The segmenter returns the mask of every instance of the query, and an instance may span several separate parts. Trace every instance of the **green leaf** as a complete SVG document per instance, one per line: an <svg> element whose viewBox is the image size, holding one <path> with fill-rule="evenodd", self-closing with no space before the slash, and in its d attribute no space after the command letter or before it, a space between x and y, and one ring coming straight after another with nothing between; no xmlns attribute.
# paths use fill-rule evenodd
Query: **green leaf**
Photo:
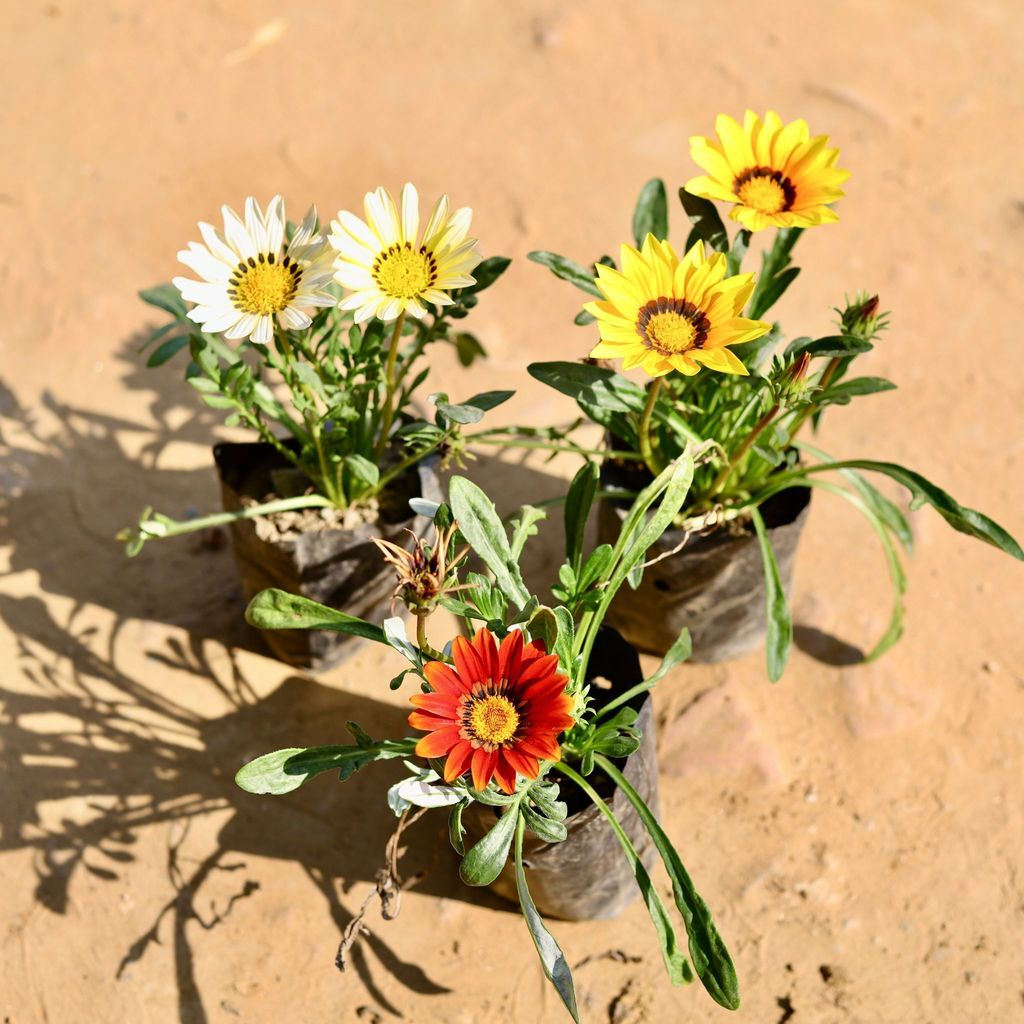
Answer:
<svg viewBox="0 0 1024 1024"><path fill-rule="evenodd" d="M686 244L687 251L700 239L714 250L726 253L729 247L728 234L716 207L711 201L692 194L681 187L679 191L679 197L682 205L693 226Z"/></svg>
<svg viewBox="0 0 1024 1024"><path fill-rule="evenodd" d="M187 318L187 306L177 288L172 283L165 283L152 288L139 290L138 297L148 304L169 313L179 319Z"/></svg>
<svg viewBox="0 0 1024 1024"><path fill-rule="evenodd" d="M561 669L571 678L573 673L574 659L574 653L575 625L573 617L569 610L563 606L559 606L554 609L554 613L558 627L556 640L552 651L559 655Z"/></svg>
<svg viewBox="0 0 1024 1024"><path fill-rule="evenodd" d="M798 338L791 342L784 351L785 357L796 356L806 352L813 357L831 358L836 357L847 357L872 350L874 346L869 341L850 335L837 335L813 339L804 337Z"/></svg>
<svg viewBox="0 0 1024 1024"><path fill-rule="evenodd" d="M672 984L677 986L693 979L685 958L679 948L668 912L637 853L635 847L610 808L600 797L587 781L566 764L560 762L555 768L565 774L582 789L609 823L630 865L655 929L668 975Z"/></svg>
<svg viewBox="0 0 1024 1024"><path fill-rule="evenodd" d="M632 229L637 248L640 248L648 234L652 234L659 242L668 238L668 214L666 189L663 181L656 178L647 182L641 192L633 214Z"/></svg>
<svg viewBox="0 0 1024 1024"><path fill-rule="evenodd" d="M510 257L494 256L484 260L474 268L471 274L475 279L475 284L462 289L462 294L476 294L490 287L507 270L511 263Z"/></svg>
<svg viewBox="0 0 1024 1024"><path fill-rule="evenodd" d="M452 477L449 487L449 500L461 533L494 576L497 584L506 597L520 608L524 607L530 598L517 563L513 556L505 529L491 501L479 487L464 477Z"/></svg>
<svg viewBox="0 0 1024 1024"><path fill-rule="evenodd" d="M417 741L409 739L399 741L389 740L377 742L370 741L371 745L355 744L300 748L287 748L262 755L247 763L236 773L235 780L239 787L248 792L261 795L280 795L293 791L315 775L334 770L343 771L343 779L375 760L412 756Z"/></svg>
<svg viewBox="0 0 1024 1024"><path fill-rule="evenodd" d="M189 342L189 335L185 333L168 339L161 344L150 354L146 364L150 368L162 365L168 361L179 351L187 346Z"/></svg>
<svg viewBox="0 0 1024 1024"><path fill-rule="evenodd" d="M462 815L466 805L465 801L461 801L452 806L449 816L449 840L454 850L462 857L465 853L464 838L466 831L465 827L462 823Z"/></svg>
<svg viewBox="0 0 1024 1024"><path fill-rule="evenodd" d="M545 925L530 895L523 866L522 852L524 823L521 819L517 824L515 836L515 868L516 886L523 915L535 946L545 975L552 983L573 1020L578 1024L580 1020L571 972L563 952Z"/></svg>
<svg viewBox="0 0 1024 1024"><path fill-rule="evenodd" d="M517 800L497 821L495 825L468 851L460 866L460 876L467 885L480 886L488 885L496 879L501 872L507 860L519 816L519 808Z"/></svg>
<svg viewBox="0 0 1024 1024"><path fill-rule="evenodd" d="M846 380L826 388L813 397L815 406L824 406L830 404L847 405L853 397L894 390L897 386L890 381L879 377L859 377Z"/></svg>
<svg viewBox="0 0 1024 1024"><path fill-rule="evenodd" d="M595 316L586 310L581 310L576 315L574 319L574 323L579 326L583 326L592 323L596 320Z"/></svg>
<svg viewBox="0 0 1024 1024"><path fill-rule="evenodd" d="M470 367L475 360L486 356L486 351L476 336L466 332L460 332L454 335L453 341L459 363L464 367Z"/></svg>
<svg viewBox="0 0 1024 1024"><path fill-rule="evenodd" d="M582 405L598 407L616 412L642 413L647 397L641 387L612 370L588 364L564 361L554 361L528 364L527 371L536 379L562 393L577 400Z"/></svg>
<svg viewBox="0 0 1024 1024"><path fill-rule="evenodd" d="M596 713L595 721L602 719L612 711L627 704L641 693L651 689L675 666L689 659L692 653L692 640L689 630L684 627L676 640L665 654L662 661L652 675L605 705Z"/></svg>
<svg viewBox="0 0 1024 1024"><path fill-rule="evenodd" d="M751 307L750 312L746 315L753 319L760 319L781 297L799 275L800 267L790 267L772 278L770 282L766 284L757 297L757 305Z"/></svg>
<svg viewBox="0 0 1024 1024"><path fill-rule="evenodd" d="M567 827L560 821L552 820L523 804L520 808L521 815L529 829L545 842L554 843L565 841L567 837Z"/></svg>
<svg viewBox="0 0 1024 1024"><path fill-rule="evenodd" d="M579 264L568 258L552 252L539 250L528 253L528 259L547 267L558 277L571 283L581 290L596 298L604 298L595 282L595 274L589 271Z"/></svg>
<svg viewBox="0 0 1024 1024"><path fill-rule="evenodd" d="M733 276L739 273L751 239L751 232L747 229L742 229L737 232L727 255L727 276Z"/></svg>
<svg viewBox="0 0 1024 1024"><path fill-rule="evenodd" d="M528 538L537 535L538 531L536 524L546 519L547 515L546 510L530 505L524 505L511 522L513 529L511 544L511 552L514 560L518 561Z"/></svg>
<svg viewBox="0 0 1024 1024"><path fill-rule="evenodd" d="M598 755L597 762L632 804L652 840L662 859L671 881L676 905L685 923L688 935L690 957L697 974L705 988L715 1001L726 1008L736 1010L740 1003L737 978L730 954L717 930L709 907L697 891L677 852L650 809L625 777L611 761Z"/></svg>
<svg viewBox="0 0 1024 1024"><path fill-rule="evenodd" d="M328 607L311 600L276 588L264 590L257 594L250 603L245 614L246 622L260 629L322 629L365 638L384 644L389 644L382 629L363 620Z"/></svg>
<svg viewBox="0 0 1024 1024"><path fill-rule="evenodd" d="M784 228L777 231L771 248L764 253L762 259L762 268L754 291L748 304L748 310L745 315L756 319L761 317L782 293L776 290L773 296L768 293L776 288L776 282L789 263L792 251L797 241L803 232L804 228ZM792 278L783 287L787 287Z"/></svg>
<svg viewBox="0 0 1024 1024"><path fill-rule="evenodd" d="M886 527L900 542L908 553L913 552L914 538L908 521L900 508L883 494L861 474L852 470L843 470L840 474L852 484Z"/></svg>
<svg viewBox="0 0 1024 1024"><path fill-rule="evenodd" d="M440 413L452 422L464 425L479 422L487 411L505 402L514 395L515 391L491 391L478 394L459 404L451 404L447 402L447 396L439 394L430 398L437 398L436 407Z"/></svg>
<svg viewBox="0 0 1024 1024"><path fill-rule="evenodd" d="M829 461L807 468L803 473L813 473L829 469L857 469L881 473L890 477L908 489L912 495L911 509L919 508L926 504L930 505L957 531L984 541L1019 560L1024 560L1024 552L1018 543L1005 529L980 512L960 505L954 498L919 474L897 464L868 460L845 460L841 461Z"/></svg>
<svg viewBox="0 0 1024 1024"><path fill-rule="evenodd" d="M538 607L527 623L526 630L531 640L539 640L543 642L547 651L553 651L558 638L558 622L553 610L549 606L543 606Z"/></svg>
<svg viewBox="0 0 1024 1024"><path fill-rule="evenodd" d="M877 534L882 545L894 591L894 605L886 631L865 658L866 662L876 660L893 646L902 636L904 616L903 598L907 587L906 576L894 545L883 521L864 494L856 494L830 481L807 477L806 482L834 493L848 501L863 514Z"/></svg>
<svg viewBox="0 0 1024 1024"><path fill-rule="evenodd" d="M587 462L577 472L568 489L564 509L564 520L567 560L578 573L582 557L582 549L589 515L599 484L600 472L596 463Z"/></svg>
<svg viewBox="0 0 1024 1024"><path fill-rule="evenodd" d="M766 647L768 673L771 681L776 682L781 678L787 662L792 642L792 622L788 603L765 524L758 508L752 506L751 513L761 551L764 570L766 593L766 618L767 624Z"/></svg>
<svg viewBox="0 0 1024 1024"><path fill-rule="evenodd" d="M380 471L378 466L364 456L354 453L344 457L344 462L346 481L345 492L361 494L371 492L376 488L380 478ZM351 485L355 483L355 488Z"/></svg>

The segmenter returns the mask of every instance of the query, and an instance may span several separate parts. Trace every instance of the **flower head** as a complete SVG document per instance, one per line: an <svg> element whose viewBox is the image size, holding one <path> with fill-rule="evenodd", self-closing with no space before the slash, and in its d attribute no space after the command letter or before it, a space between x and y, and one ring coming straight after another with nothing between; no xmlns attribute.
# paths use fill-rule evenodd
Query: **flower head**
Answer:
<svg viewBox="0 0 1024 1024"><path fill-rule="evenodd" d="M283 328L298 330L308 327L312 320L303 307L335 305L337 299L327 290L333 274L331 251L325 240L316 232L317 211L312 207L286 247L284 202L278 195L272 199L264 214L252 196L246 200L244 222L229 206L223 206L224 233L201 221L199 228L205 244L190 242L189 249L178 252L178 259L202 277L202 282L178 276L173 281L185 300L196 304L187 316L209 333L223 333L228 340L249 337L255 342L267 343L272 339L274 317Z"/></svg>
<svg viewBox="0 0 1024 1024"><path fill-rule="evenodd" d="M845 309L835 311L840 314L839 326L844 333L853 335L872 342L880 333L888 327L888 312L880 311L880 299L878 295L870 295L866 293L858 293L852 301L847 298Z"/></svg>
<svg viewBox="0 0 1024 1024"><path fill-rule="evenodd" d="M558 760L561 754L557 736L574 724L571 698L566 692L567 678L558 672L558 657L547 654L537 642L524 643L521 630L511 630L499 647L492 632L482 627L471 641L458 636L453 645L453 667L439 661L426 663L424 673L434 691L409 698L418 709L409 715L409 725L429 733L416 746L417 755L433 759L447 755L443 778L450 783L470 770L475 789L484 790L493 777L505 793L514 792L517 773L533 780L539 775L539 760Z"/></svg>
<svg viewBox="0 0 1024 1024"><path fill-rule="evenodd" d="M649 234L640 251L623 243L621 250L622 271L598 263L596 283L606 299L587 303L583 307L597 319L601 341L590 353L592 357L622 358L624 370L639 366L654 378L676 370L686 375L695 375L703 365L720 372L747 375L746 368L727 346L752 340L770 331L771 324L739 316L754 287L753 273L726 277L726 255L716 252L708 259L702 242L698 242L680 259L668 241L659 241Z"/></svg>
<svg viewBox="0 0 1024 1024"><path fill-rule="evenodd" d="M449 556L449 548L457 526L453 523L446 529L435 527L435 540L433 546L410 530L414 539L411 551L383 538L373 538L373 542L381 552L385 561L394 567L397 573L397 583L392 600L392 609L399 598L412 611L432 611L445 595L470 588L472 584L459 584L455 568L469 550L468 546Z"/></svg>
<svg viewBox="0 0 1024 1024"><path fill-rule="evenodd" d="M799 119L784 126L777 112L769 111L763 119L748 109L742 126L728 115L719 115L716 121L717 141L701 136L691 137L691 156L708 174L691 179L685 186L687 192L706 198L735 204L729 216L753 232L769 227L804 227L836 221L838 217L828 205L844 195L838 186L849 177L849 172L835 167L840 150L827 148L828 136L811 137L806 121Z"/></svg>
<svg viewBox="0 0 1024 1024"><path fill-rule="evenodd" d="M341 308L355 310L355 321L361 322L375 316L384 321L395 320L403 311L422 319L429 305L451 305L450 290L475 284L471 272L480 261L476 240L467 237L472 211L467 206L450 213L447 195L437 201L421 236L419 229L418 194L410 183L402 189L400 212L390 194L382 187L364 197L366 221L343 209L331 226L330 244L337 250L336 279L352 292L341 304Z"/></svg>

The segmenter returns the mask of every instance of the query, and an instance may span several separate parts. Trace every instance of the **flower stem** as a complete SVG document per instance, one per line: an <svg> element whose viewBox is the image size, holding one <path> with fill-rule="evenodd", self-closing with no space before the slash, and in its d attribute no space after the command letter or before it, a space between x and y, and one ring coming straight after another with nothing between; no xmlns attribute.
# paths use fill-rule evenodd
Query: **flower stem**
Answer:
<svg viewBox="0 0 1024 1024"><path fill-rule="evenodd" d="M708 499L714 498L725 486L736 467L756 440L770 424L779 410L779 406L777 402L760 418L741 443L717 477L708 493Z"/></svg>
<svg viewBox="0 0 1024 1024"><path fill-rule="evenodd" d="M640 421L638 431L640 455L654 477L658 476L660 469L653 452L650 434L650 426L657 398L663 383L663 378L656 376L649 387L647 399Z"/></svg>
<svg viewBox="0 0 1024 1024"><path fill-rule="evenodd" d="M398 350L406 314L404 309L396 319L395 325L391 338L386 364L385 377L386 388L380 432L377 448L378 459L382 458L387 446L389 436L394 417L394 395L396 384L396 366Z"/></svg>
<svg viewBox="0 0 1024 1024"><path fill-rule="evenodd" d="M808 418L819 408L816 403L812 403L799 412L790 428L789 435L789 441L793 440ZM828 363L817 384L818 391L823 391L831 382L838 369L843 357L835 356Z"/></svg>

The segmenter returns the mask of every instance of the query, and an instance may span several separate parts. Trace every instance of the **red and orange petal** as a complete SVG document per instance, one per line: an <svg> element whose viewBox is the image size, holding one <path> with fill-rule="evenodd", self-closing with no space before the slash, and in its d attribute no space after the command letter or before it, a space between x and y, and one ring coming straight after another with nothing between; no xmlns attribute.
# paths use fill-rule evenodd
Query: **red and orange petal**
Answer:
<svg viewBox="0 0 1024 1024"><path fill-rule="evenodd" d="M409 700L418 709L409 715L409 724L428 733L416 746L417 755L429 757L445 757L444 778L449 783L470 771L475 789L484 789L493 779L505 793L514 793L516 774L536 779L541 759L556 760L561 756L557 737L574 724L571 699L565 692L566 678L558 672L558 659L537 642L526 644L521 631L512 630L499 646L488 629L480 629L471 641L459 636L452 647L454 666L434 661L425 665L425 675L434 692L413 695ZM460 700L479 683L489 683L505 680L499 691L521 714L519 734L511 741L503 741L486 750L486 745L467 737L460 716Z"/></svg>

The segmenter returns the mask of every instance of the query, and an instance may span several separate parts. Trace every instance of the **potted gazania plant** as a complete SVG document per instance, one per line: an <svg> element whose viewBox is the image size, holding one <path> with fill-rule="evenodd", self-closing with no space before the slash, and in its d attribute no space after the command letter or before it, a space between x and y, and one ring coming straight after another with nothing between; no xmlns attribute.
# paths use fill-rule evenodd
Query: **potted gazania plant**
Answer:
<svg viewBox="0 0 1024 1024"><path fill-rule="evenodd" d="M242 789L259 794L286 794L321 772L338 770L342 779L377 759L404 758L411 775L391 787L388 800L404 828L413 807L448 807L450 842L461 857L460 877L471 886L488 885L520 905L545 971L574 1020L579 1020L570 967L541 915L573 919L614 916L640 891L651 916L669 977L677 985L698 976L717 1003L734 1010L740 1003L734 966L709 911L658 820L656 758L649 690L688 653L689 637L684 631L653 676L643 680L636 651L603 622L616 592L685 503L694 461L686 452L671 461L635 498L614 542L584 550L584 528L599 485L597 465L586 463L569 488L565 509L566 555L561 582L546 605L528 591L519 568L523 547L545 513L526 505L507 531L486 494L462 476L451 479L448 504L419 510L434 514L435 541L391 560L399 568L398 593L417 620L416 643L410 640L399 617L378 626L278 589L259 594L248 608L249 621L263 628L326 628L366 636L397 648L411 664L391 685L412 673L421 682L408 722L420 736L376 740L349 722L353 744L274 751L243 766L235 776ZM671 878L674 901L687 931L689 960L677 945L673 920L647 872L659 856ZM461 618L466 633L437 648L426 624L439 605ZM380 895L395 896L394 840L388 847L392 868ZM482 562L486 573L466 571L464 542ZM344 938L338 963L358 926Z"/></svg>
<svg viewBox="0 0 1024 1024"><path fill-rule="evenodd" d="M887 321L876 296L860 295L840 308L836 333L822 338L797 337L784 344L780 326L763 319L800 273L791 256L804 229L838 219L832 207L848 174L837 166L838 152L800 120L785 125L773 111L763 119L748 111L742 125L724 114L716 123L717 139L692 138L692 157L708 174L691 179L678 193L691 225L683 256L668 241L668 212L664 182L653 179L642 191L633 219L636 247L622 244L619 263L604 255L589 270L558 254L536 251L530 256L592 297L575 320L579 324L597 323L600 339L586 362L537 362L528 368L533 376L576 399L586 418L604 427L608 443L602 471L609 497L621 499L601 506L601 537L613 537L624 514L622 505L689 444L710 443L711 457L698 466L687 502L657 545L657 562L629 580L634 592L620 595L608 618L637 648L665 652L684 625L694 634L694 660L718 661L749 651L767 634L767 663L772 681L782 676L793 633L787 599L796 545L814 487L846 499L864 515L883 545L896 595L890 623L867 657L882 655L901 635L905 579L898 548L912 549L912 535L903 511L871 482L868 474L888 476L910 491L912 509L930 503L954 528L1020 558L1019 544L991 519L961 504L917 473L891 463L862 459L835 459L806 441L807 421L816 426L826 408L896 387L883 377L849 375L856 357L872 349ZM758 277L741 270L754 231L773 230ZM729 217L739 225L731 239L713 201L732 203ZM545 446L580 450L565 434L547 430ZM623 370L641 370L647 383L636 383L611 369L606 360L621 360ZM535 431L517 442L536 445Z"/></svg>
<svg viewBox="0 0 1024 1024"><path fill-rule="evenodd" d="M455 345L464 366L484 351L471 333L452 330L510 263L499 256L480 262L476 240L468 236L471 210L450 210L446 195L437 202L421 232L416 189L406 184L398 206L383 187L365 196L365 220L342 210L324 238L313 206L297 229L287 224L283 199L275 197L264 212L251 197L241 218L225 205L223 231L201 222L202 243L193 242L178 258L203 280L176 277L172 284L141 293L142 298L173 317L150 336L149 366L159 366L186 348L191 357L184 376L208 406L226 411L228 425L246 427L257 441L217 444L213 454L221 482L224 512L179 521L146 508L137 525L120 533L131 556L147 542L228 523L246 598L273 584L371 616L388 600L388 577L371 542L379 536L406 545L412 521L409 497L438 498L437 465L459 457L464 445L462 429L512 394L494 391L454 404L443 394L430 395L431 408L415 405L428 373L419 364L426 347L440 340ZM321 669L344 653L337 634L295 632L269 637L274 653L294 665Z"/></svg>

